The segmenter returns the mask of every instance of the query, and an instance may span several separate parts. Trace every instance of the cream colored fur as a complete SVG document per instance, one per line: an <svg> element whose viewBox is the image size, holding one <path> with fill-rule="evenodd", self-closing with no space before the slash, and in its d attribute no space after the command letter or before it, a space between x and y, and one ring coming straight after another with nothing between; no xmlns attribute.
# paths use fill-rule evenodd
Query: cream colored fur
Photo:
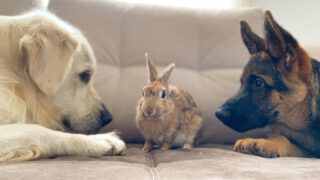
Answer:
<svg viewBox="0 0 320 180"><path fill-rule="evenodd" d="M96 131L99 127L98 119L102 104L101 99L95 91L91 81L87 84L81 82L78 75L85 70L94 75L96 63L91 47L79 30L46 11L34 11L21 15L12 17L0 16L0 143L0 161L14 161L31 160L55 156L68 155L99 156L121 154L125 148L124 142L114 133L92 135L72 134L67 131L86 133ZM70 122L70 128L64 126L62 121L66 116Z"/></svg>

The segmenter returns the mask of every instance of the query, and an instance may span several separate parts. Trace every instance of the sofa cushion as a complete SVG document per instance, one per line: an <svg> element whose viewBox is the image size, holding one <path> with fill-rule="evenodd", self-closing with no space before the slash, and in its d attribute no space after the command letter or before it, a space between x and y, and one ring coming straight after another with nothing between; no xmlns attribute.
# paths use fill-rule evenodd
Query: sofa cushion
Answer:
<svg viewBox="0 0 320 180"><path fill-rule="evenodd" d="M177 180L198 179L270 179L316 179L319 172L319 168L320 163L318 159L306 158L296 158L292 157L282 158L268 159L255 156L242 154L230 151L231 146L207 144L189 151L178 150L163 151L156 150L149 153L144 153L141 149L141 145L129 145L125 156L118 156L97 158L81 157L60 157L55 159L18 163L0 164L0 169L1 179L31 179L35 180L52 179L75 179L79 180L86 179L111 179L115 180L120 179L173 179Z"/></svg>
<svg viewBox="0 0 320 180"><path fill-rule="evenodd" d="M144 56L145 52L149 52L151 58L162 68L172 62L177 63L172 75L172 82L177 85L187 90L192 94L205 118L204 128L200 138L200 142L232 142L240 137L246 136L249 134L239 134L226 127L215 117L214 112L225 100L236 92L239 87L239 79L243 65L247 62L249 55L242 42L239 30L239 20L247 20L255 31L261 34L263 18L263 11L259 9L205 10L126 3L117 1L103 0L52 0L48 8L64 19L79 27L88 38L93 47L99 63L99 68L95 80L95 84L104 101L114 116L114 121L108 126L107 130L116 129L122 132L122 135L127 142L142 142L143 140L135 125L136 104L141 96L142 87L147 81L147 73ZM257 136L259 131L249 132L251 136Z"/></svg>

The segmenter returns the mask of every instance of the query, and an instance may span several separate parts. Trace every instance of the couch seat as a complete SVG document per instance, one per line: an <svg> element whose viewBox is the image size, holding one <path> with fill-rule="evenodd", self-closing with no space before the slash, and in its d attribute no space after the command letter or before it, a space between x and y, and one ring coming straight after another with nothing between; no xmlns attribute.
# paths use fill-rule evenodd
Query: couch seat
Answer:
<svg viewBox="0 0 320 180"><path fill-rule="evenodd" d="M172 179L176 180L183 179L240 179L271 179L317 179L320 172L320 160L313 158L294 158L292 157L269 159L232 152L232 146L228 145L216 145L210 144L202 145L189 151L185 151L177 149L163 152L156 150L149 153L144 153L141 149L142 145L129 144L124 156L118 156L97 158L81 157L62 157L45 160L16 163L0 164L0 175L1 179L31 179L35 180L54 179L110 179L114 180L119 179L137 179L141 180L148 179Z"/></svg>

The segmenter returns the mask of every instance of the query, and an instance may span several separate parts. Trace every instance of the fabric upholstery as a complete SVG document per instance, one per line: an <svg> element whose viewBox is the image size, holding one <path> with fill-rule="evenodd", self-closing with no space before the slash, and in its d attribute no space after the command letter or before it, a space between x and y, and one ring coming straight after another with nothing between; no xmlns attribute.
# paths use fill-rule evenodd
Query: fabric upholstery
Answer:
<svg viewBox="0 0 320 180"><path fill-rule="evenodd" d="M320 171L319 168L320 163L318 159L304 158L286 158L268 159L255 156L241 154L230 151L232 147L228 146L206 145L189 151L173 150L162 152L158 150L148 153L144 153L141 149L141 145L129 145L125 156L96 158L80 157L62 157L50 160L34 161L22 163L16 163L0 165L0 173L1 179L15 179L20 180L31 179L35 180L52 179L75 179L79 180L86 179L108 179L112 180L123 179L156 180L175 180L198 179L268 179L272 180L295 179L316 179Z"/></svg>

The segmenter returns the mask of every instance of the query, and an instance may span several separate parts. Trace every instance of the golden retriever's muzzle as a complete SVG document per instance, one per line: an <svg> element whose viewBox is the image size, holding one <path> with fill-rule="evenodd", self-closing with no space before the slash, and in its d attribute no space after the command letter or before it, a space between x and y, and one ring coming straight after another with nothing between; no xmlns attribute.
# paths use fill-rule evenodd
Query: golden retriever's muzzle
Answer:
<svg viewBox="0 0 320 180"><path fill-rule="evenodd" d="M112 121L112 115L108 110L104 104L101 104L99 110L95 113L91 113L86 116L80 121L72 118L73 117L68 116L64 116L61 121L63 125L66 129L67 131L75 133L94 134L98 132L102 128L108 124ZM81 123L84 122L86 123Z"/></svg>

